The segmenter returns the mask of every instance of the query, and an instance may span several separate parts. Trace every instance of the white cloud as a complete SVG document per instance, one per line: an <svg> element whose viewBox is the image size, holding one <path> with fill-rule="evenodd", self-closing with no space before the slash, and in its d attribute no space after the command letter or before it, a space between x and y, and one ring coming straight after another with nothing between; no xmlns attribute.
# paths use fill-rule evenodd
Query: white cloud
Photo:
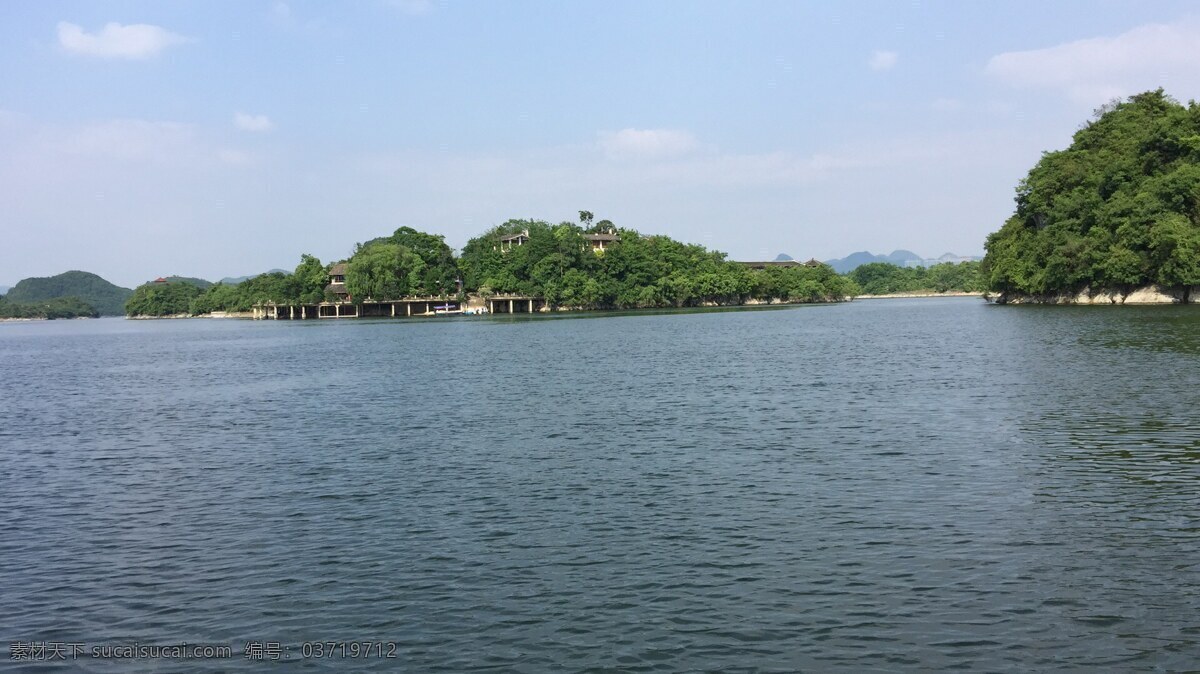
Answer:
<svg viewBox="0 0 1200 674"><path fill-rule="evenodd" d="M281 0L278 0L272 5L271 14L275 19L282 21L292 21L292 13L289 5Z"/></svg>
<svg viewBox="0 0 1200 674"><path fill-rule="evenodd" d="M1162 86L1193 87L1200 83L1200 61L1195 57L1200 51L1200 21L1189 19L1170 24L1149 24L1137 27L1114 37L1099 37L1080 40L1040 49L1002 53L992 57L986 67L986 72L1001 81L1016 87L1059 89L1075 100L1096 104L1115 97Z"/></svg>
<svg viewBox="0 0 1200 674"><path fill-rule="evenodd" d="M697 145L694 137L686 131L667 129L640 129L628 128L617 132L600 134L599 146L608 158L622 160L647 159L664 159L684 154L694 149Z"/></svg>
<svg viewBox="0 0 1200 674"><path fill-rule="evenodd" d="M275 28L280 30L302 34L313 35L327 34L330 30L327 23L323 18L302 16L283 0L276 0L266 14L266 21Z"/></svg>
<svg viewBox="0 0 1200 674"><path fill-rule="evenodd" d="M878 71L884 71L892 69L896 64L898 60L898 55L895 51L877 50L872 53L868 63L869 67L873 70Z"/></svg>
<svg viewBox="0 0 1200 674"><path fill-rule="evenodd" d="M237 128L246 131L262 132L271 130L275 127L267 115L255 115L239 112L234 115L234 123Z"/></svg>
<svg viewBox="0 0 1200 674"><path fill-rule="evenodd" d="M136 24L124 25L114 22L107 23L103 28L94 33L87 33L81 26L64 21L57 24L57 32L60 45L69 52L90 56L107 58L143 59L153 57L167 47L191 41L187 38L171 32L161 27L147 24Z"/></svg>

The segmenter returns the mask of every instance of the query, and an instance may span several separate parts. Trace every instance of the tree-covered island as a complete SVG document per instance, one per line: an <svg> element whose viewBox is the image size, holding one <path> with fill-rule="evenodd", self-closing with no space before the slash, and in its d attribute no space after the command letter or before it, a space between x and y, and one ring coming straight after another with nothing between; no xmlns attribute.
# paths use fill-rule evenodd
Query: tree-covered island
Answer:
<svg viewBox="0 0 1200 674"><path fill-rule="evenodd" d="M1016 210L1001 229L988 237L982 268L985 284L999 302L1057 302L1197 301L1200 297L1200 104L1181 105L1159 89L1105 105L1075 134L1072 144L1065 150L1046 153L1017 187Z"/></svg>
<svg viewBox="0 0 1200 674"><path fill-rule="evenodd" d="M512 219L469 241L458 258L442 237L402 226L391 235L358 244L344 266L344 287L329 284L332 266L306 254L293 272L262 274L235 285L217 284L204 288L184 280L161 279L138 287L125 307L129 316L165 316L247 311L256 304L312 304L343 299L352 303L420 297L458 298L518 295L542 298L549 309L620 309L733 305L774 302L805 303L845 301L859 292L856 283L822 263L754 266L727 260L725 254L657 235L643 235L631 229L620 229L605 219L594 223L592 213L582 211L579 223Z"/></svg>
<svg viewBox="0 0 1200 674"><path fill-rule="evenodd" d="M978 260L957 263L945 262L926 267L919 266L903 267L885 262L872 262L858 266L846 275L860 287L863 295L886 295L910 293L978 293L984 289Z"/></svg>

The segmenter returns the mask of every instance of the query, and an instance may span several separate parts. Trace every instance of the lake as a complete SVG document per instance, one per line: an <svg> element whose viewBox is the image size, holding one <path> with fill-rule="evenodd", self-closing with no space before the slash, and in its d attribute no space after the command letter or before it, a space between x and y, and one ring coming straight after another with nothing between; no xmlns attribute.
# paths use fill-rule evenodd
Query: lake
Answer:
<svg viewBox="0 0 1200 674"><path fill-rule="evenodd" d="M233 647L225 660L113 660L82 655L61 664L0 659L0 669L115 671L259 670L259 647L302 671L810 670L814 671L1175 670L1200 667L1200 307L998 307L967 299L863 300L841 305L713 311L354 321L98 320L0 324L0 375L4 384L0 438L0 640L11 651L17 641L96 646L218 644ZM368 642L369 654L352 654L332 642Z"/></svg>

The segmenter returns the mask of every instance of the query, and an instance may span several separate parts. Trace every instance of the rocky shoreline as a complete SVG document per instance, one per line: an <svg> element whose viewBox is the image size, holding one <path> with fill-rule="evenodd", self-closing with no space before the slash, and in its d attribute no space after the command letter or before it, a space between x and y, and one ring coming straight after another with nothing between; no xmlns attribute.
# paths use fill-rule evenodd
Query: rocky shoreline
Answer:
<svg viewBox="0 0 1200 674"><path fill-rule="evenodd" d="M984 299L995 304L1049 304L1072 305L1152 305L1200 303L1200 286L1177 288L1168 288L1156 285L1147 285L1127 292L1118 290L1085 288L1076 293L1069 292L1040 295L1034 295L1019 293L984 293Z"/></svg>

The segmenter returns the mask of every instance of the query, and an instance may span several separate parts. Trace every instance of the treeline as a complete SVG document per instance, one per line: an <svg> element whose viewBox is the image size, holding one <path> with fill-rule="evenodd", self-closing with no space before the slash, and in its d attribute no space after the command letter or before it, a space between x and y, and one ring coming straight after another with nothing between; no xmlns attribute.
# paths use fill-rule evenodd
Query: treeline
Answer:
<svg viewBox="0 0 1200 674"><path fill-rule="evenodd" d="M442 237L403 227L390 235L359 244L345 264L345 291L353 302L421 296L446 296L516 294L544 297L551 306L590 309L694 306L704 304L737 304L753 301L825 302L843 300L859 292L856 283L825 265L753 269L725 259L725 254L660 236L643 236L634 230L618 230L605 220L593 226L591 213L581 212L581 224L565 222L555 225L540 221L511 220L470 241L458 259ZM327 290L332 266L306 254L294 272L264 274L235 285L216 284L206 288L182 281L147 283L137 288L125 307L129 315L162 316L248 310L257 303L314 303L337 298ZM586 235L612 229L620 239L602 251L594 251ZM501 237L525 233L518 242L501 246Z"/></svg>
<svg viewBox="0 0 1200 674"><path fill-rule="evenodd" d="M128 314L149 316L196 315L218 311L243 312L260 303L310 304L339 299L338 293L356 303L427 296L454 297L476 294L484 297L511 294L544 298L550 307L582 309L615 309L744 304L750 302L823 302L844 300L861 292L880 293L920 290L977 290L980 286L978 263L940 264L930 268L902 268L887 264L866 264L850 275L839 275L827 264L769 266L760 270L727 260L725 254L657 235L643 235L602 220L594 224L592 213L582 211L579 223L511 220L469 241L457 259L442 237L402 226L389 236L358 244L344 266L345 287L329 289L332 266L306 254L292 273L270 272L233 285L221 284L206 286L175 278L139 286L125 307ZM597 235L606 240L603 251L593 248Z"/></svg>
<svg viewBox="0 0 1200 674"><path fill-rule="evenodd" d="M101 315L93 306L76 297L62 297L31 303L9 301L6 296L0 296L0 318L45 319L66 319L83 317L96 318Z"/></svg>
<svg viewBox="0 0 1200 674"><path fill-rule="evenodd" d="M981 272L981 263L974 260L960 263L941 263L927 267L902 267L889 263L877 262L860 265L848 275L862 290L862 294L875 295L909 292L936 292L941 293L950 291L979 292L984 291L984 282Z"/></svg>
<svg viewBox="0 0 1200 674"><path fill-rule="evenodd" d="M1175 288L1200 285L1200 107L1194 101L1183 107L1159 89L1102 107L1065 150L1046 153L1017 187L1016 210L1001 229L988 237L982 275L989 290L1032 295L1079 291L1085 288L1126 291L1153 283Z"/></svg>
<svg viewBox="0 0 1200 674"><path fill-rule="evenodd" d="M235 285L217 284L198 284L189 279L174 278L161 282L146 283L136 288L124 308L129 316L153 316L198 315L217 311L240 312L249 311L254 304L270 302L283 303L316 303L327 299L324 290L329 280L327 267L316 258L306 253L293 273L275 272L254 277Z"/></svg>
<svg viewBox="0 0 1200 674"><path fill-rule="evenodd" d="M590 309L623 308L678 307L706 304L738 304L753 300L765 301L775 299L794 302L839 301L858 291L852 282L825 265L769 268L758 270L725 259L725 254L657 235L644 236L633 230L617 229L605 220L593 226L591 213L581 212L581 225L565 222L555 225L540 221L510 220L466 244L459 261L465 286L485 296L508 293L544 297L551 306ZM594 251L585 235L611 231L621 238L601 252ZM525 233L528 239L504 249L499 242L502 237Z"/></svg>
<svg viewBox="0 0 1200 674"><path fill-rule="evenodd" d="M451 248L445 242L443 236L420 232L410 227L401 227L388 237L382 237L355 246L354 252L346 264L345 285L353 301L362 301L368 298L381 299L398 299L408 296L455 295L459 293L460 268ZM471 287L464 290L475 290Z"/></svg>

